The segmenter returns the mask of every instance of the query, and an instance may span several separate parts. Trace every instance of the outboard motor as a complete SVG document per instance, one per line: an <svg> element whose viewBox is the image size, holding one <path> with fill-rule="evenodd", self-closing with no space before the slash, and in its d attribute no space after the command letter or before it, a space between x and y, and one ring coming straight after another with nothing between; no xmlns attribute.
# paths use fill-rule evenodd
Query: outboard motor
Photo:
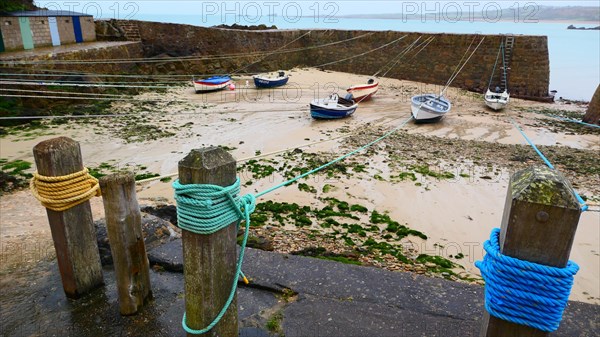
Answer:
<svg viewBox="0 0 600 337"><path fill-rule="evenodd" d="M370 78L372 79L369 79L367 83L369 84L373 84L374 83L374 79Z"/></svg>
<svg viewBox="0 0 600 337"><path fill-rule="evenodd" d="M280 70L278 74L280 78L281 77L284 77L285 76L285 72L281 71Z"/></svg>

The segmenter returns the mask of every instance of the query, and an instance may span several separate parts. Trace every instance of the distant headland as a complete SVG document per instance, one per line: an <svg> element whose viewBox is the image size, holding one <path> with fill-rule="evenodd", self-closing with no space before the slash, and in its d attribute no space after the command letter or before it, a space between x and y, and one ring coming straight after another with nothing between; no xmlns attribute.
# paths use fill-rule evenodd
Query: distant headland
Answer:
<svg viewBox="0 0 600 337"><path fill-rule="evenodd" d="M567 29L572 30L600 30L600 26L592 27L588 28L584 27L576 27L573 25L569 25L567 28Z"/></svg>

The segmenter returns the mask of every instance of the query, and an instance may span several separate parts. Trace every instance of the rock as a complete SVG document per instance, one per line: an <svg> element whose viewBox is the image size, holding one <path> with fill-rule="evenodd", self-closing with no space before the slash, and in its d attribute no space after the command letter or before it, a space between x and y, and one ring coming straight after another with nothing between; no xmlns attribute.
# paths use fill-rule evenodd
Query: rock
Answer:
<svg viewBox="0 0 600 337"><path fill-rule="evenodd" d="M218 28L232 29L239 30L260 30L277 29L276 25L272 25L271 27L269 27L264 24L254 25L242 25L235 23L231 25L222 24L213 27Z"/></svg>
<svg viewBox="0 0 600 337"><path fill-rule="evenodd" d="M164 244L162 244L148 251L148 255L149 261L151 265L156 265L161 266L164 270L172 272L183 272L183 266L182 243L181 239L177 239Z"/></svg>
<svg viewBox="0 0 600 337"><path fill-rule="evenodd" d="M425 265L425 267L430 268L434 268L438 266L434 263L430 262L426 262Z"/></svg>
<svg viewBox="0 0 600 337"><path fill-rule="evenodd" d="M586 113L583 119L584 122L594 124L600 125L600 84L596 90L589 105Z"/></svg>
<svg viewBox="0 0 600 337"><path fill-rule="evenodd" d="M172 225L177 226L177 217L176 206L172 205L160 205L158 206L142 206L141 211L155 216L167 221L171 223Z"/></svg>
<svg viewBox="0 0 600 337"><path fill-rule="evenodd" d="M156 247L166 242L168 242L180 236L174 229L172 225L168 222L150 214L142 213L142 229L147 252ZM110 243L108 238L105 218L94 222L95 230L96 228L97 241L101 259L102 265L109 265L113 263L110 248Z"/></svg>
<svg viewBox="0 0 600 337"><path fill-rule="evenodd" d="M0 171L0 194L3 192L7 192L18 189L22 188L28 185L28 181L26 179L22 178L9 174L4 171Z"/></svg>

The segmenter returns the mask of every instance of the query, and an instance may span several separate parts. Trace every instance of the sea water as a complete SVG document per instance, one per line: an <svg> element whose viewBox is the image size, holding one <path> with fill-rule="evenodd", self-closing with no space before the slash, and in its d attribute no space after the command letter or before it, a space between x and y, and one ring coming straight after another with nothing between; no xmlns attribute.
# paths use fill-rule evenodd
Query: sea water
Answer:
<svg viewBox="0 0 600 337"><path fill-rule="evenodd" d="M232 24L253 25L264 24L268 26L275 25L280 29L341 29L364 30L391 30L407 32L446 33L461 33L543 35L548 36L550 63L550 90L557 90L556 97L589 101L600 82L600 30L567 30L569 23L539 22L532 20L486 22L486 21L453 21L432 19L420 20L381 19L330 17L324 16L314 17L310 16L293 18L280 16L264 16L253 18L236 15L171 15L146 14L138 13L133 19L141 20L187 24L208 27L221 24ZM578 26L590 27L595 25L574 24Z"/></svg>

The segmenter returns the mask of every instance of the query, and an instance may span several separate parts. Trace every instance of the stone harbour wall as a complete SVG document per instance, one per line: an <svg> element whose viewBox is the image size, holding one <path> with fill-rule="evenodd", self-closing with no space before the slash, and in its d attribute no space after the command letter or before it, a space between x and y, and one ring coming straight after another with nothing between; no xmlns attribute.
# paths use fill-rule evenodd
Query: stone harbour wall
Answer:
<svg viewBox="0 0 600 337"><path fill-rule="evenodd" d="M485 36L485 40L470 61L452 84L452 86L483 93L488 85L489 80L503 35L439 34L387 31L332 30L314 30L285 49L310 47L348 39L371 32L368 36L327 47L304 49L296 52L271 55L261 62L246 70L255 72L315 66L360 54L406 35L404 40L360 57L327 66L323 69L369 75L373 74L419 37L424 41L429 37L435 38L417 57L404 60L391 69L387 76L395 78L441 85L445 84L471 43L476 44ZM187 25L139 21L127 21L128 25L134 24L138 26L145 57L166 57L219 55L274 51L307 32L307 30L236 30L220 28L209 28ZM551 100L548 93L550 69L547 36L516 35L510 64L509 87L512 96L536 100ZM199 74L227 73L260 59L260 55L197 61L155 63L151 70L147 66L139 65L148 72L194 73ZM124 21L111 20L110 26L119 27ZM106 27L100 29L106 34Z"/></svg>

